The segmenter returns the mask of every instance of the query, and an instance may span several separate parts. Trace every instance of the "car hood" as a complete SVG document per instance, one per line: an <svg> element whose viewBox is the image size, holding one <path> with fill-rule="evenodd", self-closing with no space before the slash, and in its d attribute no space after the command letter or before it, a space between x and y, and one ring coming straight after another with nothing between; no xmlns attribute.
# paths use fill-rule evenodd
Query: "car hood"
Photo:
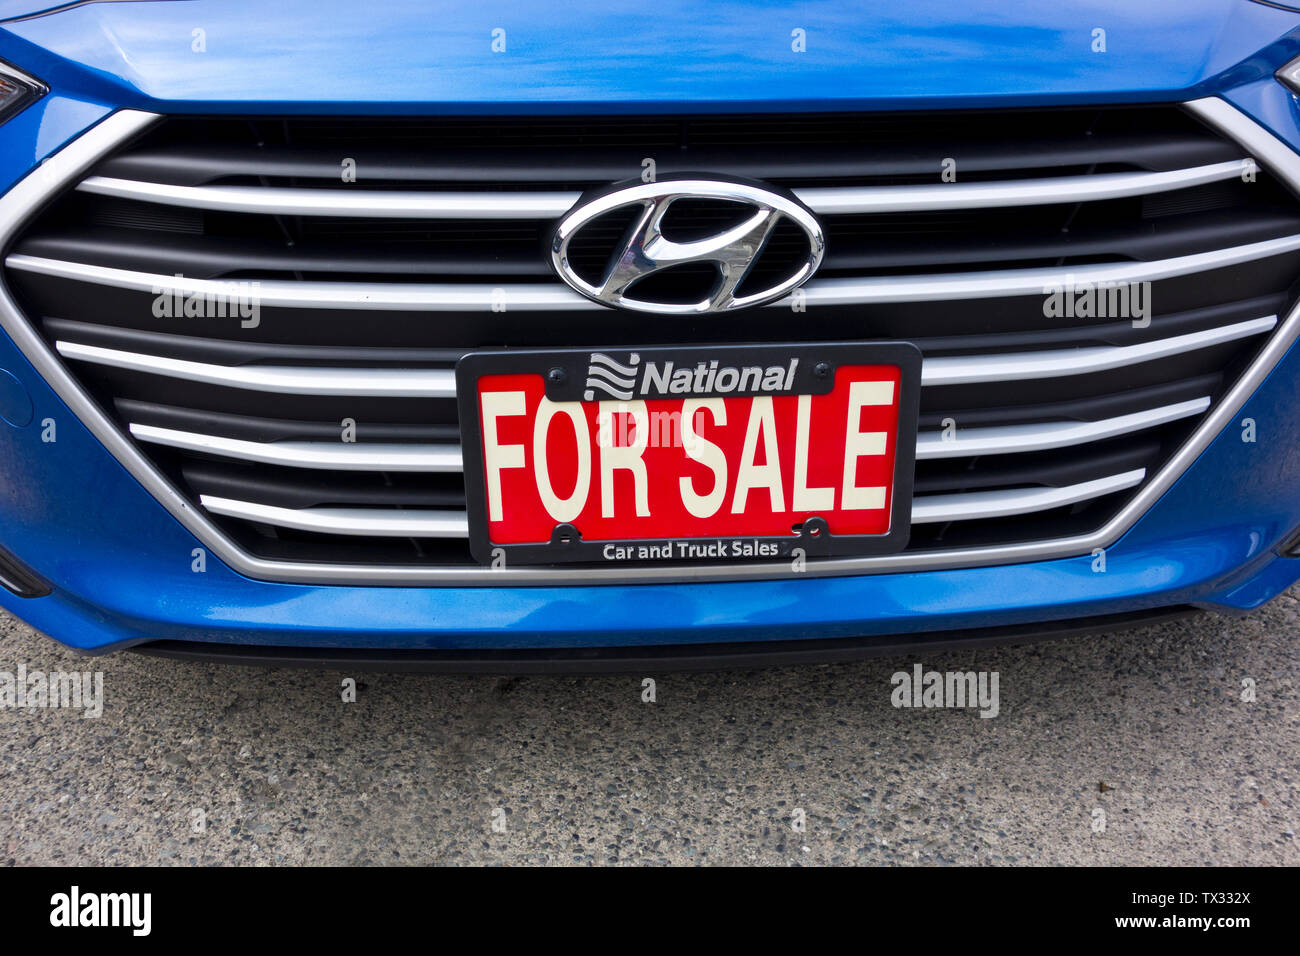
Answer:
<svg viewBox="0 0 1300 956"><path fill-rule="evenodd" d="M578 104L638 104L648 108L680 108L680 104L774 104L859 108L1187 98L1266 75L1300 50L1300 13L1250 0L1186 0L1134 4L1131 0L1058 0L1014 5L1001 0L846 3L842 0L716 2L705 6L686 0L571 0L564 4L499 0L451 3L405 0L358 4L348 0L130 0L76 4L0 24L0 54L34 73L68 77L116 104L153 108L268 110L374 104L397 110L435 106L508 109L513 104L541 104L563 110ZM15 18L55 4L0 2L0 15Z"/></svg>

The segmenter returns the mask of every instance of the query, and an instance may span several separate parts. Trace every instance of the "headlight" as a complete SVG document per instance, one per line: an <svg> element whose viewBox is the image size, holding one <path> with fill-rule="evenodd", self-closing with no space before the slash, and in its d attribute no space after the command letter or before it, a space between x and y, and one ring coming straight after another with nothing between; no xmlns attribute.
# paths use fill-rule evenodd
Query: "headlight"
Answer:
<svg viewBox="0 0 1300 956"><path fill-rule="evenodd" d="M47 88L44 84L0 60L0 124L21 110L46 92Z"/></svg>
<svg viewBox="0 0 1300 956"><path fill-rule="evenodd" d="M1297 57L1278 69L1275 73L1275 77L1294 94L1300 95L1300 57Z"/></svg>

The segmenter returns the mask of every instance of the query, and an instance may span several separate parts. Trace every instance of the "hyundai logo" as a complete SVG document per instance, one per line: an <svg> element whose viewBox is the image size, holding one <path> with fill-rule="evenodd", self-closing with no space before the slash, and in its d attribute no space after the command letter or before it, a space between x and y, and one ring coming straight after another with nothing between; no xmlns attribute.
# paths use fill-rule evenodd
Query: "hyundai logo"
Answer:
<svg viewBox="0 0 1300 956"><path fill-rule="evenodd" d="M810 278L822 260L826 239L814 214L794 198L754 184L735 181L690 178L615 187L593 198L584 198L562 218L554 232L550 253L555 272L572 288L592 300L623 309L664 314L696 314L726 312L771 302L792 292ZM642 207L632 226L612 248L602 275L594 283L580 275L569 258L570 244L578 233L597 219L627 207ZM791 273L768 287L739 296L736 291L756 263L774 229L783 218L797 225L807 237L808 251L802 261L792 265ZM674 203L684 200L720 200L748 207L750 211L740 223L723 227L717 233L688 241L674 241L664 236L663 221ZM667 301L638 295L636 286L644 279L675 267L697 262L715 266L718 277L705 297L693 302Z"/></svg>

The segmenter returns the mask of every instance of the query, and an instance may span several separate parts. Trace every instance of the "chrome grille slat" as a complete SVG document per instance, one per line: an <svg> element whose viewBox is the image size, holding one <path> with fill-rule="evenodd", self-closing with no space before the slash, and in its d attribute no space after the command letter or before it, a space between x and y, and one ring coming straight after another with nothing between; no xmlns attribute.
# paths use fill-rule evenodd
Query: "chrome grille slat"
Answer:
<svg viewBox="0 0 1300 956"><path fill-rule="evenodd" d="M1211 405L1211 398L1203 398L1095 422L1052 422L955 430L952 438L945 439L942 433L923 433L918 436L916 453L919 460L1019 453L1081 445L1131 433L1202 413Z"/></svg>
<svg viewBox="0 0 1300 956"><path fill-rule="evenodd" d="M1300 234L1235 247L1150 262L1082 265L1070 268L1036 268L1013 270L992 270L955 274L934 274L903 277L827 278L811 281L803 287L806 307L940 301L964 299L1042 296L1049 288L1062 288L1090 283L1094 285L1155 282L1300 251ZM790 306L787 299L767 307Z"/></svg>
<svg viewBox="0 0 1300 956"><path fill-rule="evenodd" d="M296 530L359 536L375 536L413 538L465 538L468 534L468 522L465 512L448 510L409 510L405 511L351 508L326 508L292 509L202 495L199 501L206 509L214 513Z"/></svg>
<svg viewBox="0 0 1300 956"><path fill-rule="evenodd" d="M66 358L156 375L184 378L237 388L291 394L455 398L454 371L435 369L222 366L61 341L56 342L57 350ZM921 385L934 386L1009 381L1077 375L1139 364L1262 334L1276 327L1277 316L1271 316L1132 346L1112 346L987 355L939 356L924 359Z"/></svg>
<svg viewBox="0 0 1300 956"><path fill-rule="evenodd" d="M892 186L849 188L824 187L796 189L795 194L817 213L825 215L916 212L1100 201L1157 193L1231 179L1241 175L1243 163L1239 160L1165 172L1121 172L1003 182L962 182L921 186Z"/></svg>
<svg viewBox="0 0 1300 956"><path fill-rule="evenodd" d="M1217 328L1126 346L1110 346L995 355L943 356L927 359L923 365L922 384L931 386L1013 381L1083 374L1134 365L1266 333L1277 325L1277 316L1269 316Z"/></svg>
<svg viewBox="0 0 1300 956"><path fill-rule="evenodd" d="M255 442L132 423L128 429L138 440L191 451L254 462L292 467L348 471L422 472L459 472L463 469L460 445L377 443L338 443L291 441L279 442Z"/></svg>
<svg viewBox="0 0 1300 956"><path fill-rule="evenodd" d="M1082 265L1071 268L1036 268L893 277L839 277L812 279L799 290L806 307L941 301L963 299L1043 295L1046 289L1159 281L1279 256L1300 251L1299 234L1218 250L1150 262ZM262 307L411 311L558 311L595 310L605 308L558 283L374 283L258 280L257 294ZM228 294L235 280L203 280L139 272L13 253L4 260L11 269L140 292L215 295ZM763 307L790 309L790 296Z"/></svg>
<svg viewBox="0 0 1300 956"><path fill-rule="evenodd" d="M283 508L201 494L199 503L214 513L297 530L362 536L459 538L468 536L468 520L465 512L448 509L413 509L404 511L369 508ZM1133 487L1142 481L1145 471L1141 469L1061 488L1041 489L1002 489L995 491L948 495L920 496L913 502L912 523L919 524L1023 514L1063 507Z"/></svg>
<svg viewBox="0 0 1300 956"><path fill-rule="evenodd" d="M1060 488L1040 489L1004 489L948 495L920 496L915 499L911 519L913 524L922 524L1012 516L1058 508L1100 497L1137 486L1145 476L1145 469L1137 470Z"/></svg>
<svg viewBox="0 0 1300 956"><path fill-rule="evenodd" d="M291 137L275 136L274 121L258 122L259 146L248 149L248 122L239 117L225 121L227 135L214 135L212 118L175 120L182 134L170 142L141 142L97 165L95 172L110 177L198 185L235 177L338 181L340 145L367 144L358 161L363 179L408 183L491 183L512 185L553 181L560 174L582 182L616 182L640 174L647 147L670 149L671 155L657 154L660 174L732 169L736 174L782 182L801 177L842 179L934 174L934 156L950 155L953 143L962 143L963 171L1025 171L1027 176L1064 168L1121 164L1128 168L1162 171L1237 159L1242 148L1183 123L1153 122L1150 113L1127 125L1107 121L1060 124L1059 109L1002 114L929 114L904 129L896 116L827 114L811 121L822 130L811 129L808 115L777 117L771 124L758 115L723 119L724 123L759 121L742 137L712 135L717 117L675 116L582 119L534 117L505 125L496 119L444 117L398 131L401 140L386 137L394 131L390 123L327 119L294 129ZM816 152L790 148L798 143L817 143ZM570 148L575 133L581 136L582 149Z"/></svg>
<svg viewBox="0 0 1300 956"><path fill-rule="evenodd" d="M138 440L226 458L291 467L346 471L461 472L462 454L459 445L296 441L258 442L132 423L128 430ZM1019 453L1080 445L1138 431L1199 414L1210 406L1209 396L1189 401L1094 422L1053 422L966 429L945 440L940 433L923 433L917 437L916 455L919 460Z"/></svg>
<svg viewBox="0 0 1300 956"><path fill-rule="evenodd" d="M123 369L244 389L302 395L381 396L413 398L455 398L454 372L447 369L418 369L251 366L224 366L60 341L55 346L65 358Z"/></svg>
<svg viewBox="0 0 1300 956"><path fill-rule="evenodd" d="M93 175L78 185L80 191L147 202L221 211L283 215L353 216L407 218L551 219L563 215L582 196L580 192L513 191L509 192L404 192L252 186L186 186ZM810 187L793 189L795 195L817 214L890 213L1097 201L1163 192L1240 177L1243 164L1238 160L1163 172L1122 172L992 183L972 182L920 186Z"/></svg>
<svg viewBox="0 0 1300 956"><path fill-rule="evenodd" d="M426 193L296 188L221 186L188 187L103 177L89 177L77 187L81 191L155 203L221 211L283 215L356 216L425 219L450 218L511 219L550 219L562 214L576 202L580 193L558 192L509 192L505 193L445 192Z"/></svg>
<svg viewBox="0 0 1300 956"><path fill-rule="evenodd" d="M428 284L321 282L288 282L281 280L258 280L257 296L262 307L315 308L337 310L440 311L491 311L503 308L524 311L598 310L605 308L557 283L462 284L458 283ZM191 279L12 254L4 262L12 269L156 295L156 290L185 295L219 295L229 293L234 281Z"/></svg>

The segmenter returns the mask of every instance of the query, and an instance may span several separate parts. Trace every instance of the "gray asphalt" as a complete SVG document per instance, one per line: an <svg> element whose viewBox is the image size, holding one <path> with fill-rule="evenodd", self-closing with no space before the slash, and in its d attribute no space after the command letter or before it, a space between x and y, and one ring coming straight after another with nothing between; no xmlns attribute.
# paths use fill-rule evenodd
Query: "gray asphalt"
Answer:
<svg viewBox="0 0 1300 956"><path fill-rule="evenodd" d="M185 664L130 655L81 659L0 612L0 670L103 670L105 707L99 720L58 709L0 709L0 863L12 864L846 864L1300 864L1295 835L1300 812L1300 589L1296 589L1243 620L1212 616L1126 632L1010 648L893 657L852 664L704 674L656 675L656 702L643 704L641 677L515 679L359 674L357 702L341 701L342 674ZM894 708L890 677L916 663L928 669L999 672L1000 714L984 720L973 710ZM1243 678L1255 681L1255 702L1241 701ZM801 833L791 827L799 809L807 822Z"/></svg>

